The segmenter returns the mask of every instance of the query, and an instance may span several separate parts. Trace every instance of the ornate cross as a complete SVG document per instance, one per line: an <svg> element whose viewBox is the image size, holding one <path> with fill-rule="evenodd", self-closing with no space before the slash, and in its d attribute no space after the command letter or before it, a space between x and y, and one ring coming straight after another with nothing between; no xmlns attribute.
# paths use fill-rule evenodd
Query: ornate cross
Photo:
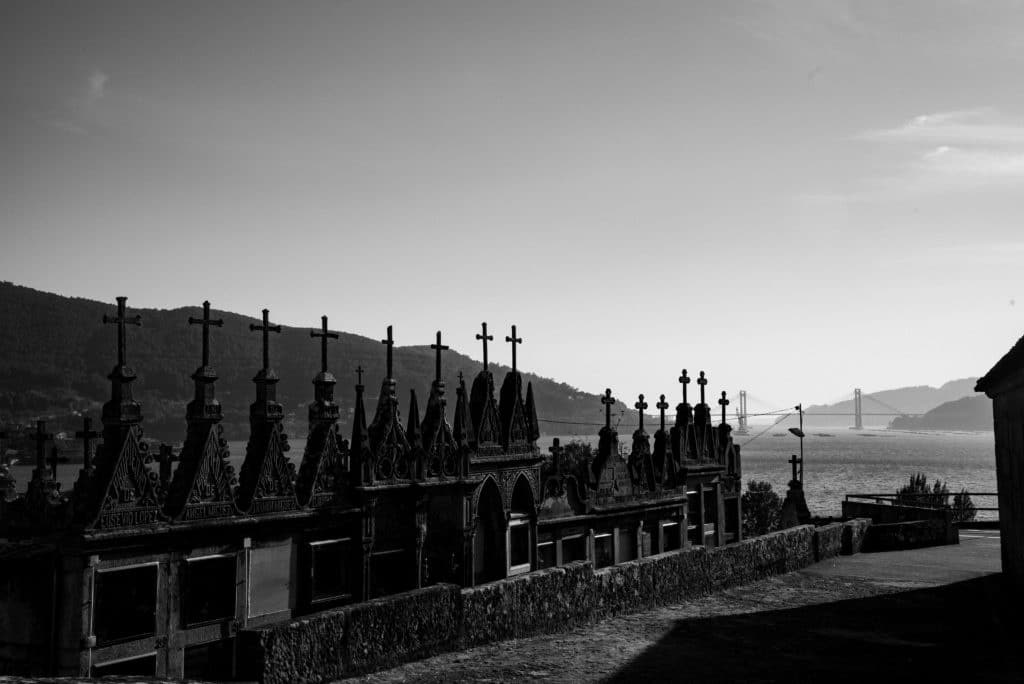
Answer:
<svg viewBox="0 0 1024 684"><path fill-rule="evenodd" d="M45 472L46 464L45 446L46 442L53 439L53 433L47 433L45 429L46 421L42 420L37 420L36 432L31 437L36 443L36 467L41 472ZM124 298L119 298L119 301Z"/></svg>
<svg viewBox="0 0 1024 684"><path fill-rule="evenodd" d="M521 344L523 340L516 335L516 325L511 325L511 336L506 336L506 342L510 342L512 345L512 370L514 375L517 371L517 359L516 352L517 344Z"/></svg>
<svg viewBox="0 0 1024 684"><path fill-rule="evenodd" d="M126 362L126 325L130 325L141 326L141 315L136 315L129 318L126 314L126 296L117 296L118 312L116 316L110 316L105 314L103 317L103 323L108 324L116 324L118 327L117 343L118 347L118 366L124 366Z"/></svg>
<svg viewBox="0 0 1024 684"><path fill-rule="evenodd" d="M643 429L644 410L648 408L648 404L644 401L645 397L642 393L638 395L639 400L633 405L639 412L639 429L642 433Z"/></svg>
<svg viewBox="0 0 1024 684"><path fill-rule="evenodd" d="M726 408L731 402L727 399L727 395L726 391L721 391L721 397L718 401L718 403L722 408L722 423L726 423Z"/></svg>
<svg viewBox="0 0 1024 684"><path fill-rule="evenodd" d="M700 403L705 405L705 387L708 382L704 371L700 371L699 376L697 383L700 387Z"/></svg>
<svg viewBox="0 0 1024 684"><path fill-rule="evenodd" d="M249 327L250 331L262 331L262 337L263 371L269 370L269 332L281 333L281 325L270 325L269 320L269 309L262 309L262 325L252 324Z"/></svg>
<svg viewBox="0 0 1024 684"><path fill-rule="evenodd" d="M441 383L442 363L441 359L442 355L442 351L449 349L449 346L443 345L441 341L442 337L441 331L436 331L436 343L429 346L436 351L435 366L435 382Z"/></svg>
<svg viewBox="0 0 1024 684"><path fill-rule="evenodd" d="M607 388L601 401L605 406L606 414L606 419L605 428L610 430L611 407L615 404L616 400L612 397L610 388Z"/></svg>
<svg viewBox="0 0 1024 684"><path fill-rule="evenodd" d="M797 472L798 465L802 465L802 459L798 458L794 453L789 461L792 466L792 481L798 481L798 470Z"/></svg>
<svg viewBox="0 0 1024 684"><path fill-rule="evenodd" d="M664 400L666 399L664 394L660 394L660 399L656 406L660 411L660 428L663 433L665 429L665 411L669 408L669 404Z"/></svg>
<svg viewBox="0 0 1024 684"><path fill-rule="evenodd" d="M686 369L683 369L678 381L682 384L683 400L683 404L687 403L687 385L691 382L691 378L688 375Z"/></svg>
<svg viewBox="0 0 1024 684"><path fill-rule="evenodd" d="M483 344L483 367L485 371L488 369L488 341L494 339L492 335L487 334L487 322L481 322L482 330L482 334L476 334L476 340L482 340Z"/></svg>
<svg viewBox="0 0 1024 684"><path fill-rule="evenodd" d="M357 377L357 384L362 387L362 378L364 370L362 366L358 365L356 369Z"/></svg>
<svg viewBox="0 0 1024 684"><path fill-rule="evenodd" d="M381 340L381 343L386 345L387 349L386 358L386 379L392 379L393 361L393 349L394 345L393 336L393 328L390 324L387 328L387 337L385 340Z"/></svg>
<svg viewBox="0 0 1024 684"><path fill-rule="evenodd" d="M91 451L90 444L92 440L99 437L100 433L91 429L91 418L87 417L83 417L83 429L75 432L75 438L83 440L83 468L87 470L91 465Z"/></svg>
<svg viewBox="0 0 1024 684"><path fill-rule="evenodd" d="M203 318L188 317L188 323L191 325L202 325L202 366L205 367L209 365L209 330L210 326L219 327L223 327L223 319L210 319L210 305L209 301L204 301L203 306Z"/></svg>
<svg viewBox="0 0 1024 684"><path fill-rule="evenodd" d="M339 339L339 333L329 332L327 327L328 323L328 317L324 314L321 318L321 331L310 330L310 338L321 337L321 373L327 373L327 345L328 339Z"/></svg>

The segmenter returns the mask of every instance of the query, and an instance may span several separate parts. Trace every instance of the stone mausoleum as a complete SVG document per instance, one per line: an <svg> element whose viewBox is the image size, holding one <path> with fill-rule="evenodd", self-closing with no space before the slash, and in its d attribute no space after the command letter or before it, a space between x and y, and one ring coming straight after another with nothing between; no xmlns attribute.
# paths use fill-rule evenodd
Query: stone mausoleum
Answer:
<svg viewBox="0 0 1024 684"><path fill-rule="evenodd" d="M691 378L683 371L683 397L668 428L664 395L656 405L660 418L652 439L645 429L645 397L636 402L640 423L627 449L611 423L612 391L605 391L605 421L596 450L566 449L557 442L543 451L532 385L523 386L515 352L521 340L512 326L512 369L497 388L488 366L486 323L483 328L484 363L469 387L460 379L451 413L441 369L445 347L437 334L435 376L422 413L412 387L404 420L399 409L399 384L392 372L392 331L385 338L386 370L371 421L367 421L361 372L354 390L354 423L350 440L339 434L335 378L328 369L328 320L310 334L321 339L321 367L315 376L305 451L293 461L275 388L279 379L270 364L270 333L281 332L267 318L249 327L263 338L262 365L256 373L248 442L239 473L230 466L210 352L210 328L219 326L205 303L202 317L188 319L203 330L202 362L192 375L195 393L187 405L184 445L151 453L142 435L143 412L131 389L137 376L125 353L128 326L140 324L118 297L118 312L103 319L117 329L117 362L109 374L112 395L102 410L102 431L93 431L88 420L77 436L84 442L84 462L72 491L62 492L45 447L52 438L41 421L37 430L37 465L24 492L0 463L0 673L95 676L120 675L230 679L239 672L238 632L441 582L470 586L585 559L600 567L694 545L718 546L740 540L740 452L725 421L726 394L721 395L722 421L715 427L705 396L705 373L697 378L701 401L691 407L685 394Z"/></svg>

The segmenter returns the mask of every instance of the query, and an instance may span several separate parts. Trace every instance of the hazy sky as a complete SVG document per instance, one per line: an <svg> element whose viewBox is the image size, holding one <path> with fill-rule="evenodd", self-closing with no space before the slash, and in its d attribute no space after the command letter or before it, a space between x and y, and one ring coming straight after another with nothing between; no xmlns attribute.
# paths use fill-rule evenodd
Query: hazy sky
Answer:
<svg viewBox="0 0 1024 684"><path fill-rule="evenodd" d="M428 344L439 327L453 347L480 356L474 335L483 319L500 339L515 322L523 338L520 366L589 390L677 397L679 368L707 370L713 391L745 389L780 406L836 399L858 385L868 391L909 384L933 384L986 371L1024 331L1024 10L1020 2L522 2L109 2L6 2L0 11L0 278L49 291L106 300L124 293L135 306L174 307L212 300L214 307L255 315L266 305L277 323L312 326L327 312L334 327L378 338L393 323L398 344ZM508 344L494 345L492 359L509 362Z"/></svg>

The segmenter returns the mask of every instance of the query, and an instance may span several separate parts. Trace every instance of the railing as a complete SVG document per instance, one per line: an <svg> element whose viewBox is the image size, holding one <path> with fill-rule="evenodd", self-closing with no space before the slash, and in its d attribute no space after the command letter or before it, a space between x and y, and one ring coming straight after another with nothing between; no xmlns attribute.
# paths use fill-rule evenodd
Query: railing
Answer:
<svg viewBox="0 0 1024 684"><path fill-rule="evenodd" d="M898 505L912 505L927 508L952 508L953 497L958 496L960 492L951 492L947 494L926 493L922 492L897 494L889 493L858 493L846 495L846 500L867 500L877 504ZM970 499L975 511L980 514L998 513L998 492L965 492ZM996 503L991 506L979 506L975 499L994 499ZM999 516L979 515L977 519L996 520ZM938 498L946 499L943 503L935 503Z"/></svg>

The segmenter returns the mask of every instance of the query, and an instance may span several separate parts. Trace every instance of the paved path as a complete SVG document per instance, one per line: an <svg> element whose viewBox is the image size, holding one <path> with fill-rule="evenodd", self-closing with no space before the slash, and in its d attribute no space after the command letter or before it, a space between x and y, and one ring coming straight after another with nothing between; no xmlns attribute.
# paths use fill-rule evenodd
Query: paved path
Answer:
<svg viewBox="0 0 1024 684"><path fill-rule="evenodd" d="M957 675L976 681L1024 681L1024 668L1018 644L1009 642L1009 618L1000 588L998 532L964 531L959 546L840 557L803 570L654 611L615 618L566 633L505 642L423 660L361 678L368 682L516 681L531 680L558 682L595 681L840 681L890 679L945 681Z"/></svg>

